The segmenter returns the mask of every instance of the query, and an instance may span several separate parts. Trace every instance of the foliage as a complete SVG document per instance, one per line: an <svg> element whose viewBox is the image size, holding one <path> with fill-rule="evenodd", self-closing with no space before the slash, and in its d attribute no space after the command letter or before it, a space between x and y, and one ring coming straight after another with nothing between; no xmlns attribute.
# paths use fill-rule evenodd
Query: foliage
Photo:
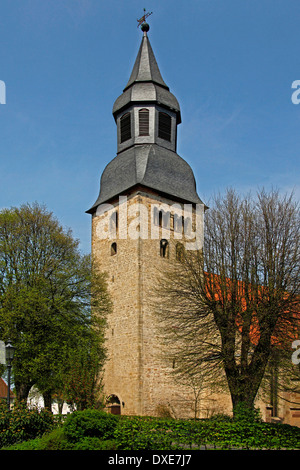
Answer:
<svg viewBox="0 0 300 470"><path fill-rule="evenodd" d="M111 440L103 440L96 437L84 437L84 438L80 440L80 441L73 445L72 450L112 450L116 449L116 445L115 441Z"/></svg>
<svg viewBox="0 0 300 470"><path fill-rule="evenodd" d="M0 405L0 447L35 438L41 436L46 432L48 432L54 427L54 419L52 414L47 410L43 409L39 410L36 408L29 409L25 403L16 403L12 409L8 411L6 403L2 402Z"/></svg>
<svg viewBox="0 0 300 470"><path fill-rule="evenodd" d="M174 438L174 427L170 426L170 422L174 425L179 424L179 422L162 418L158 419L156 418L134 417L122 417L118 423L115 433L115 438L118 445L118 449L127 450L165 450L173 448L172 446L172 442Z"/></svg>
<svg viewBox="0 0 300 470"><path fill-rule="evenodd" d="M218 449L300 449L300 429L289 425L264 423L257 420L249 419L241 412L242 419L231 418L223 414L209 419L189 420L177 420L168 418L113 416L98 410L91 409L73 413L68 416L63 425L57 427L41 435L41 428L38 429L38 438L8 447L9 442L18 442L16 441L4 441L5 449L18 450L146 450Z"/></svg>
<svg viewBox="0 0 300 470"><path fill-rule="evenodd" d="M76 442L87 437L96 437L105 440L113 438L115 428L117 424L118 418L113 415L100 410L92 409L87 409L83 411L77 411L69 415L68 416L64 424L64 433L70 442Z"/></svg>
<svg viewBox="0 0 300 470"><path fill-rule="evenodd" d="M71 231L63 228L52 214L37 204L4 210L0 211L0 338L5 341L9 337L16 348L13 369L14 380L18 399L26 399L31 386L35 384L44 395L57 394L63 399L66 377L71 373L76 364L98 359L97 363L91 371L97 374L105 358L103 343L103 330L105 326L105 316L111 306L104 276L99 274L95 275L97 286L93 288L92 271L92 262L90 256L81 254L79 250L79 242L73 238ZM91 298L92 290L96 291L92 302ZM91 303L94 311L91 316Z"/></svg>
<svg viewBox="0 0 300 470"><path fill-rule="evenodd" d="M260 422L262 421L261 414L260 410L256 408L249 408L248 404L242 403L244 402L240 402L235 406L234 411L234 420L237 421L248 423L256 422Z"/></svg>
<svg viewBox="0 0 300 470"><path fill-rule="evenodd" d="M11 447L8 449L15 450L108 450L116 448L116 444L113 439L114 435L114 430L117 424L118 418L99 410L91 409L75 412L69 415L61 426L57 427L50 432L37 439L35 439L26 443L22 442Z"/></svg>
<svg viewBox="0 0 300 470"><path fill-rule="evenodd" d="M72 450L72 445L68 442L63 433L63 428L57 428L52 431L43 435L41 438L38 438L27 441L21 442L8 447L4 448L0 450L63 450Z"/></svg>
<svg viewBox="0 0 300 470"><path fill-rule="evenodd" d="M103 365L106 359L105 338L106 318L111 310L112 304L107 288L106 275L100 272L94 264L91 264L91 305L90 328L88 332L85 332L85 337L81 347L76 346L72 351L72 357L67 358L67 366L64 371L63 380L62 395L66 402L74 406L75 409L80 410L96 407L99 403L102 389L101 373Z"/></svg>
<svg viewBox="0 0 300 470"><path fill-rule="evenodd" d="M40 450L39 447L40 442L41 440L40 438L36 438L28 441L20 442L15 444L2 447L1 450L10 450L8 451L15 450L22 450L20 451L27 450L31 451L36 450Z"/></svg>
<svg viewBox="0 0 300 470"><path fill-rule="evenodd" d="M103 440L99 438L95 437L86 437L75 443L68 441L65 436L62 429L57 429L46 435L41 438L34 439L29 441L19 443L12 446L2 448L1 450L37 450L48 451L53 450L57 451L68 450L116 450L116 442L113 440Z"/></svg>
<svg viewBox="0 0 300 470"><path fill-rule="evenodd" d="M65 378L63 390L63 396L67 402L76 409L81 410L95 406L97 402L99 393L96 392L100 387L97 376L99 371L98 358L88 352L84 355L84 351L78 351L74 353L73 361L69 368Z"/></svg>
<svg viewBox="0 0 300 470"><path fill-rule="evenodd" d="M119 421L115 433L118 449L127 450L179 450L185 448L196 449L207 448L228 449L232 448L255 449L300 448L300 429L289 425L239 421L225 419L213 420L199 420L195 421L136 417L123 417Z"/></svg>

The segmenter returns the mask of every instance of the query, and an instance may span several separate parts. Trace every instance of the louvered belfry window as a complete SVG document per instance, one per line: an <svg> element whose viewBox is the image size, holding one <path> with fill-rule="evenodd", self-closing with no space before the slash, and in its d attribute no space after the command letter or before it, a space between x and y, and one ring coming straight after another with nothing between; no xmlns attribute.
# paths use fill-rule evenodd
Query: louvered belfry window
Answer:
<svg viewBox="0 0 300 470"><path fill-rule="evenodd" d="M131 137L131 117L130 113L126 113L121 117L120 121L121 139L121 143L122 143L130 139Z"/></svg>
<svg viewBox="0 0 300 470"><path fill-rule="evenodd" d="M158 136L163 139L169 141L171 141L171 116L165 113L161 112L159 112L158 127Z"/></svg>
<svg viewBox="0 0 300 470"><path fill-rule="evenodd" d="M148 136L149 134L149 110L147 109L140 109L139 112L139 135L142 136Z"/></svg>

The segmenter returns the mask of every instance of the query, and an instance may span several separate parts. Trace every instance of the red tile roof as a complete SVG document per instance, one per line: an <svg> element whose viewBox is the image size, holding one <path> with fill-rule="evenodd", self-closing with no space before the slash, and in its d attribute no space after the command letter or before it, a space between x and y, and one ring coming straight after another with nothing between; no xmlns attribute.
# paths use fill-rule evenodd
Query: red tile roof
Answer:
<svg viewBox="0 0 300 470"><path fill-rule="evenodd" d="M7 385L4 380L0 377L0 399L7 398ZM11 390L10 393L10 395L13 399L14 395Z"/></svg>

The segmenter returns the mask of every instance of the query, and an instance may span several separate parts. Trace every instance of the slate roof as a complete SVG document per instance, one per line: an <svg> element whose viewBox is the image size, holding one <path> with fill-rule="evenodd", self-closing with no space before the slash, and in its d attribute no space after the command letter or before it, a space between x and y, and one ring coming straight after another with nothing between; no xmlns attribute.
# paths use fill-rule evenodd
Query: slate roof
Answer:
<svg viewBox="0 0 300 470"><path fill-rule="evenodd" d="M130 103L139 102L156 102L171 109L177 113L177 123L181 123L180 107L176 98L169 90L169 88L164 81L159 70L148 36L145 32L144 34L130 78L122 93L116 100L113 107L113 113L114 117L125 107Z"/></svg>
<svg viewBox="0 0 300 470"><path fill-rule="evenodd" d="M144 34L132 72L124 91L136 82L144 81L150 81L157 84L162 86L169 90L169 88L164 81L162 77L159 69L147 34Z"/></svg>
<svg viewBox="0 0 300 470"><path fill-rule="evenodd" d="M100 193L94 205L86 212L93 213L97 206L120 194L124 193L131 188L138 185L142 185L174 198L174 197L188 203L202 203L196 191L196 185L193 172L189 164L176 153L172 151L155 144L150 145L146 144L131 147L120 153L107 165L102 174L100 184Z"/></svg>

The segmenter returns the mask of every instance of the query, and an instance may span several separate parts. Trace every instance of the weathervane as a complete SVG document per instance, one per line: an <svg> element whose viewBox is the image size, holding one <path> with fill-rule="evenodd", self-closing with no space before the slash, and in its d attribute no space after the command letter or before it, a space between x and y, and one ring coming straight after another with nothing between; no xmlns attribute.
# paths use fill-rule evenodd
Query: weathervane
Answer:
<svg viewBox="0 0 300 470"><path fill-rule="evenodd" d="M141 26L141 25L145 22L146 18L152 14L152 12L148 13L146 13L146 9L144 7L144 12L145 12L143 16L142 18L141 16L141 18L136 21L138 21L138 25L137 27Z"/></svg>

